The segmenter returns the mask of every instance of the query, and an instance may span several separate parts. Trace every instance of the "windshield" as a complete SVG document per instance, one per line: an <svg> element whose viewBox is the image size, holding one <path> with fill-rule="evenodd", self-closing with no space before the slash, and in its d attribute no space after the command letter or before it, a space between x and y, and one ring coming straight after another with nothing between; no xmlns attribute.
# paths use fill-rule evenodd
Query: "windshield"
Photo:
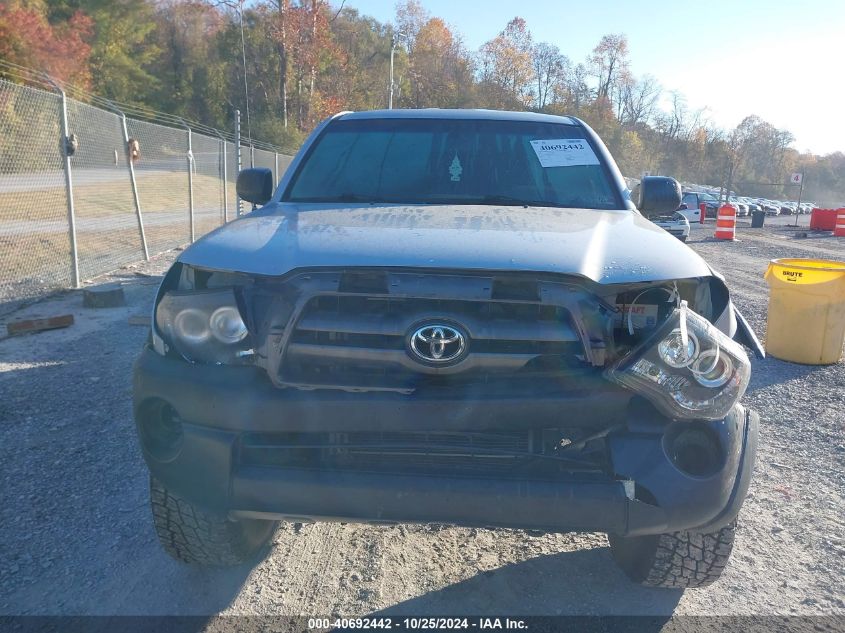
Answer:
<svg viewBox="0 0 845 633"><path fill-rule="evenodd" d="M283 200L295 202L339 202L437 204L497 204L610 209L623 207L604 166L579 125L524 121L450 119L368 119L336 121L330 124L309 151L286 191Z"/></svg>

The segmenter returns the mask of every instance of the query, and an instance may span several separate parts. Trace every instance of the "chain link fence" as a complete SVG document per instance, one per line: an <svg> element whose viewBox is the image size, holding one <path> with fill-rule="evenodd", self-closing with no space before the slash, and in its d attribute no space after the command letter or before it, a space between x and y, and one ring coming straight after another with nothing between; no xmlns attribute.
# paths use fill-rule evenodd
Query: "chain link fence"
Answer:
<svg viewBox="0 0 845 633"><path fill-rule="evenodd" d="M239 215L236 191L238 139L229 134L160 114L166 123L150 121L156 117L126 116L118 107L96 97L80 100L69 97L45 75L38 75L41 85L35 87L0 78L0 305L75 286L88 279L190 242ZM271 168L276 184L292 158L271 145L243 139L241 143L242 165Z"/></svg>
<svg viewBox="0 0 845 633"><path fill-rule="evenodd" d="M61 98L43 90L25 87L0 80L0 272L0 297L34 294L46 288L65 287L71 284L70 254L65 178L59 142Z"/></svg>
<svg viewBox="0 0 845 633"><path fill-rule="evenodd" d="M274 182L277 181L275 163L275 153L259 149L254 149L254 167L267 168L273 170Z"/></svg>

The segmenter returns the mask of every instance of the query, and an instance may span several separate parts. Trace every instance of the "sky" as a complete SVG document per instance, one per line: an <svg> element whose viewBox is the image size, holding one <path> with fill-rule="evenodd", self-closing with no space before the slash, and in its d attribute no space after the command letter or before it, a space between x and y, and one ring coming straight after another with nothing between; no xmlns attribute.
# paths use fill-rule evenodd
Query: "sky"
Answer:
<svg viewBox="0 0 845 633"><path fill-rule="evenodd" d="M628 37L632 72L636 75L654 74L666 92L676 90L685 95L690 111L707 107L707 118L719 127L730 129L753 113L780 129L787 129L795 136L794 149L822 154L845 150L845 4L840 0L803 0L799 2L748 0L709 0L702 2L655 0L644 2L613 0L570 1L564 0L419 0L430 13L445 20L462 37L468 49L475 50L502 30L508 21L518 15L526 20L535 42L545 41L556 45L575 63L583 61L605 33L624 33ZM396 0L346 0L345 5L384 22L394 21Z"/></svg>

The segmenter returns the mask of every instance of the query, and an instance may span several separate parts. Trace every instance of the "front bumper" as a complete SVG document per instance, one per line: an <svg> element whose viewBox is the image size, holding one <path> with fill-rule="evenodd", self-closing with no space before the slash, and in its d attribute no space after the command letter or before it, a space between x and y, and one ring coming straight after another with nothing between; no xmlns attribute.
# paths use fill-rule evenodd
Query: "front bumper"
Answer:
<svg viewBox="0 0 845 633"><path fill-rule="evenodd" d="M630 393L607 383L587 391L533 399L503 395L497 398L474 399L456 395L427 397L386 393L306 392L274 388L264 372L257 368L192 365L162 357L146 348L135 365L134 406L136 421L141 427L149 401L167 401L182 421L178 450L163 456L149 447L144 434L140 433L142 449L151 473L169 488L194 503L235 516L299 520L339 520L377 523L430 522L482 527L502 527L556 531L601 531L629 535L662 533L685 529L711 530L729 523L737 514L747 492L756 450L758 417L738 404L724 420L702 423L723 448L723 461L718 471L705 477L688 476L674 465L665 448L664 430L676 426ZM541 428L562 419L593 423L598 427L621 423L624 428L606 438L613 474L580 475L552 480L380 473L241 464L238 447L246 433L267 432L446 430L477 431L487 429Z"/></svg>

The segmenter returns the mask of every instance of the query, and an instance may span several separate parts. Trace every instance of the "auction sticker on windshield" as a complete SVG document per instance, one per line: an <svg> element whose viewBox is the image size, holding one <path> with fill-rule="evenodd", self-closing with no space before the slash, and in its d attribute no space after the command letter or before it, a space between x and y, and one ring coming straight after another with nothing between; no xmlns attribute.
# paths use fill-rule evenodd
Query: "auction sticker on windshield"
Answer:
<svg viewBox="0 0 845 633"><path fill-rule="evenodd" d="M584 139L550 139L546 140L532 140L531 144L543 168L584 165L599 165L599 161L588 142Z"/></svg>

